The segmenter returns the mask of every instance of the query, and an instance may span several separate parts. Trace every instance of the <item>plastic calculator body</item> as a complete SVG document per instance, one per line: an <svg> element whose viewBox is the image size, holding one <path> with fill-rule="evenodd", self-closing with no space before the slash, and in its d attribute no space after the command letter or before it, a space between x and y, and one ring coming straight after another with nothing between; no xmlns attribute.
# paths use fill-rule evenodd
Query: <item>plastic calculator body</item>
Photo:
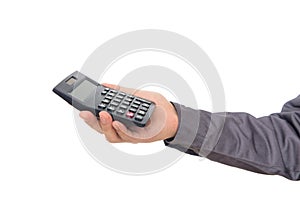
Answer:
<svg viewBox="0 0 300 202"><path fill-rule="evenodd" d="M155 103L151 101L120 91L106 87L100 84L81 73L76 71L70 75L60 82L53 90L54 92L78 110L82 111L86 110L92 112L95 116L99 117L99 111L107 111L111 115L113 119L121 122L127 126L135 125L140 127L144 127L147 123L151 116L155 108Z"/></svg>

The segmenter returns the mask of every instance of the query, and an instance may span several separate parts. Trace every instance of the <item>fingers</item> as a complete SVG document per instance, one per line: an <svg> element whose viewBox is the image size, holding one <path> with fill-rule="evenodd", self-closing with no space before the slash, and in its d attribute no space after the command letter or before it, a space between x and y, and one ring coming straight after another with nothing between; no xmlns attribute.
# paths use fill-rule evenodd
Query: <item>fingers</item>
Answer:
<svg viewBox="0 0 300 202"><path fill-rule="evenodd" d="M103 111L99 113L100 121L100 126L103 132L104 133L107 140L112 143L116 143L121 142L123 141L116 132L114 128L112 126L112 118L110 114L104 111Z"/></svg>
<svg viewBox="0 0 300 202"><path fill-rule="evenodd" d="M112 143L122 142L122 140L115 131L113 127L112 126L112 120L111 116L107 112L103 112L99 113L100 121L90 112L88 111L81 111L79 115L89 126L98 132L104 134L107 140Z"/></svg>
<svg viewBox="0 0 300 202"><path fill-rule="evenodd" d="M125 126L121 123L117 121L115 121L112 123L113 127L121 139L127 142L133 143L137 143L142 142L141 139L137 138L135 138L135 136L134 132L131 131L126 128L126 126Z"/></svg>
<svg viewBox="0 0 300 202"><path fill-rule="evenodd" d="M96 117L91 112L87 111L81 111L79 115L90 127L99 132L102 133L99 123Z"/></svg>
<svg viewBox="0 0 300 202"><path fill-rule="evenodd" d="M110 142L113 143L128 142L132 143L147 142L148 138L142 137L141 135L145 133L145 129L141 128L135 129L138 131L132 130L133 131L130 130L125 126L121 123L117 121L113 121L111 116L108 112L103 111L99 113L99 121L91 112L87 111L82 111L79 115L89 126L100 133L104 134L106 139Z"/></svg>
<svg viewBox="0 0 300 202"><path fill-rule="evenodd" d="M108 141L112 143L117 143L126 141L129 142L131 141L124 135L123 134L124 139L119 136L115 129L112 125L113 121L111 115L108 113L104 111L103 111L99 113L100 121L90 112L88 111L81 111L79 115L89 126L98 132L104 134L107 140ZM125 129L122 130L125 131Z"/></svg>
<svg viewBox="0 0 300 202"><path fill-rule="evenodd" d="M108 87L114 89L119 90L119 86L117 85L106 83L102 83L103 86Z"/></svg>

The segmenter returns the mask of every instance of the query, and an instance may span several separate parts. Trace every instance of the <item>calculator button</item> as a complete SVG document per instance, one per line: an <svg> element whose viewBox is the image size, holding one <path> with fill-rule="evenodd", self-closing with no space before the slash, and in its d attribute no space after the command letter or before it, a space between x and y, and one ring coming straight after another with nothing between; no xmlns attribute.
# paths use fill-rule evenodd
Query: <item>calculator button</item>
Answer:
<svg viewBox="0 0 300 202"><path fill-rule="evenodd" d="M109 91L110 89L111 88L106 88L108 87L104 88L105 91Z"/></svg>
<svg viewBox="0 0 300 202"><path fill-rule="evenodd" d="M107 105L103 103L102 103L98 105L99 108L104 109Z"/></svg>
<svg viewBox="0 0 300 202"><path fill-rule="evenodd" d="M108 91L104 90L101 92L101 95L103 95L107 94Z"/></svg>
<svg viewBox="0 0 300 202"><path fill-rule="evenodd" d="M129 111L126 113L126 117L133 118L134 115L135 114Z"/></svg>
<svg viewBox="0 0 300 202"><path fill-rule="evenodd" d="M143 103L142 106L143 107L149 108L150 105L146 103Z"/></svg>
<svg viewBox="0 0 300 202"><path fill-rule="evenodd" d="M108 96L106 96L105 99L108 99L110 100L114 97Z"/></svg>
<svg viewBox="0 0 300 202"><path fill-rule="evenodd" d="M133 108L130 108L129 111L134 113L138 110L137 109Z"/></svg>
<svg viewBox="0 0 300 202"><path fill-rule="evenodd" d="M146 100L144 100L144 102L150 105L152 103Z"/></svg>
<svg viewBox="0 0 300 202"><path fill-rule="evenodd" d="M139 115L138 114L135 118L135 120L140 121L144 120L143 119L143 116Z"/></svg>
<svg viewBox="0 0 300 202"><path fill-rule="evenodd" d="M110 93L112 92L108 93L108 95L114 97L115 95L115 93Z"/></svg>
<svg viewBox="0 0 300 202"><path fill-rule="evenodd" d="M140 105L132 104L131 107L136 108L140 107L138 106Z"/></svg>
<svg viewBox="0 0 300 202"><path fill-rule="evenodd" d="M116 112L119 114L124 114L125 112L126 111L122 109L118 109Z"/></svg>
<svg viewBox="0 0 300 202"><path fill-rule="evenodd" d="M112 89L111 91L110 89L110 92L115 93L117 93L117 91Z"/></svg>
<svg viewBox="0 0 300 202"><path fill-rule="evenodd" d="M146 112L148 109L144 107L142 107L139 109Z"/></svg>
<svg viewBox="0 0 300 202"><path fill-rule="evenodd" d="M139 109L138 114L143 116L147 113L144 111L140 110Z"/></svg>
<svg viewBox="0 0 300 202"><path fill-rule="evenodd" d="M107 104L111 102L109 101L111 100L105 99L101 102Z"/></svg>
<svg viewBox="0 0 300 202"><path fill-rule="evenodd" d="M151 102L148 101L140 98L137 98L138 101L149 104L150 106Z"/></svg>
<svg viewBox="0 0 300 202"><path fill-rule="evenodd" d="M114 101L120 103L121 101L121 99L114 99Z"/></svg>
<svg viewBox="0 0 300 202"><path fill-rule="evenodd" d="M133 99L127 97L125 100L125 101L130 102L132 102Z"/></svg>
<svg viewBox="0 0 300 202"><path fill-rule="evenodd" d="M114 111L116 108L115 107L110 105L110 106L107 107L107 110L110 111Z"/></svg>
<svg viewBox="0 0 300 202"><path fill-rule="evenodd" d="M124 101L123 104L126 105L130 105L130 103L126 101Z"/></svg>
<svg viewBox="0 0 300 202"><path fill-rule="evenodd" d="M140 105L142 103L138 101L134 101L133 103L137 105Z"/></svg>
<svg viewBox="0 0 300 202"><path fill-rule="evenodd" d="M111 104L111 106L117 107L119 104L119 103L113 101Z"/></svg>
<svg viewBox="0 0 300 202"><path fill-rule="evenodd" d="M120 91L119 95L123 96L127 95L125 93L121 92Z"/></svg>
<svg viewBox="0 0 300 202"><path fill-rule="evenodd" d="M127 109L129 107L125 105L121 105L120 108L123 109Z"/></svg>
<svg viewBox="0 0 300 202"><path fill-rule="evenodd" d="M134 96L130 95L126 96L131 99L134 99Z"/></svg>
<svg viewBox="0 0 300 202"><path fill-rule="evenodd" d="M125 96L117 95L116 98L122 100L124 97Z"/></svg>

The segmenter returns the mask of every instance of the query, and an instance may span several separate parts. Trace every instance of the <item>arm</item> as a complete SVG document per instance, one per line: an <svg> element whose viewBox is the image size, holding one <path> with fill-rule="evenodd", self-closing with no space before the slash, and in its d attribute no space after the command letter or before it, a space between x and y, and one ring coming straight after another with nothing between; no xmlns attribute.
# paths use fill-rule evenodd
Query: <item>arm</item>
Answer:
<svg viewBox="0 0 300 202"><path fill-rule="evenodd" d="M196 110L174 103L177 112L179 117L179 127L175 137L164 140L165 144L169 146L190 154L203 156L202 153L209 159L225 164L260 173L269 174L277 174L293 180L300 180L300 95L298 97L284 105L282 112L259 118L256 118L246 113L211 113L201 110ZM198 119L193 118L190 114L197 116L197 112L200 119L198 128L195 138L191 141L186 140L195 134L185 132L189 130L188 126ZM208 152L206 148L210 148ZM207 134L213 134L208 136Z"/></svg>
<svg viewBox="0 0 300 202"><path fill-rule="evenodd" d="M112 143L121 142L129 142L136 143L163 140L167 146L172 147L189 154L203 156L214 161L237 167L255 172L267 174L277 174L293 180L300 180L300 96L285 104L281 112L264 117L256 118L246 113L212 113L201 110L195 110L172 102L172 104L161 95L157 93L124 88L115 85L105 84L109 87L124 91L154 101L157 106L152 116L150 123L144 128L127 128L121 123L117 121L113 121L111 117L108 113L103 111L99 114L101 120L97 120L95 116L89 112L81 112L80 115L85 122L100 133L104 134L107 140Z"/></svg>

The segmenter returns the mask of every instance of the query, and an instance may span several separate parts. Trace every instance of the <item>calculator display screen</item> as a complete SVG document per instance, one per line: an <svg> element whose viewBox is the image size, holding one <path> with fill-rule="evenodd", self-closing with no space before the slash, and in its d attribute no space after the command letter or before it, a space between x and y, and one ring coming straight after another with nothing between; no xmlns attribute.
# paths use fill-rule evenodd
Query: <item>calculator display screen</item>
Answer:
<svg viewBox="0 0 300 202"><path fill-rule="evenodd" d="M78 99L83 102L84 102L86 98L88 98L91 93L95 92L97 86L90 82L91 81L85 80L83 82L74 89L73 90L70 94L74 97Z"/></svg>

